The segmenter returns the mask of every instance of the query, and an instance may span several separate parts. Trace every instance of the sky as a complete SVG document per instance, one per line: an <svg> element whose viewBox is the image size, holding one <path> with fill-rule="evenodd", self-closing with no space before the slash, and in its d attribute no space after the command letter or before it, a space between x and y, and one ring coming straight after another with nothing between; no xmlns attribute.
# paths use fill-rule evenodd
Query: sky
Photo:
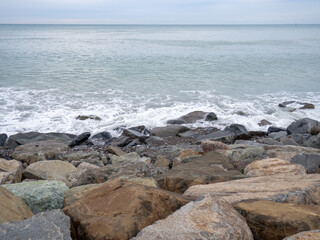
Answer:
<svg viewBox="0 0 320 240"><path fill-rule="evenodd" d="M320 0L0 0L0 23L50 24L62 24L66 23L75 24L320 24Z"/></svg>

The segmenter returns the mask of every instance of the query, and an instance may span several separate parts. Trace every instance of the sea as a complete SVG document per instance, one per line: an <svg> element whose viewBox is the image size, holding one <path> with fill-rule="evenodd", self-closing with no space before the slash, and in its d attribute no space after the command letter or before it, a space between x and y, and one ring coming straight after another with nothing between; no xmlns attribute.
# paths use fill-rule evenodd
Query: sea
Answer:
<svg viewBox="0 0 320 240"><path fill-rule="evenodd" d="M114 135L120 134L119 129L140 125L144 125L149 128L166 125L166 121L196 110L216 113L219 120L212 122L197 122L189 127L204 127L211 126L222 128L232 123L244 124L248 130L265 130L269 127L257 125L263 119L270 121L274 126L287 127L292 121L307 117L320 121L320 25L74 25L0 25L0 132L10 134L29 131L81 133L87 131L94 133L108 130ZM277 105L285 101L295 101L313 103L316 109L290 111ZM102 120L76 120L77 115L98 115Z"/></svg>

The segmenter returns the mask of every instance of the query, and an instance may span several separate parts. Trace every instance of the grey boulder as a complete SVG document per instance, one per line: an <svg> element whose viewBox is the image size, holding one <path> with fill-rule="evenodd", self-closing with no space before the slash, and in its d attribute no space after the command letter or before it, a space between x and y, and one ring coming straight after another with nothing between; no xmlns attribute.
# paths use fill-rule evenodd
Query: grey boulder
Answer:
<svg viewBox="0 0 320 240"><path fill-rule="evenodd" d="M316 135L320 133L320 122L309 118L303 118L305 119L301 119L292 123L288 126L287 131L289 134L293 134L298 133L303 134L307 133L309 134Z"/></svg>

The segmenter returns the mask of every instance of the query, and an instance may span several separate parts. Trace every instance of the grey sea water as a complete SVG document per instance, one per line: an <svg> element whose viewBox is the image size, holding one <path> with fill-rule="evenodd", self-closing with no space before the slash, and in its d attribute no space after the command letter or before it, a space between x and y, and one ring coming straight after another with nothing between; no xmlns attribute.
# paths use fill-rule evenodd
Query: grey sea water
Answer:
<svg viewBox="0 0 320 240"><path fill-rule="evenodd" d="M240 123L252 130L264 130L268 127L259 127L258 122L265 118L277 126L286 126L296 119L307 117L320 120L320 25L291 25L203 26L171 26L151 25L147 26L103 25L0 25L0 132L13 133L32 130L45 132L52 131L79 133L84 131L97 132L103 130L113 131L116 127L144 124L149 127L165 125L166 120L177 117L194 110L214 111L220 119L211 125L221 127L231 123ZM278 103L289 100L315 103L315 110L300 110L292 113L279 108ZM102 117L102 121L87 120L81 121L74 119L80 114L94 114ZM244 112L245 116L236 115L237 110ZM196 125L207 125L210 123L197 123Z"/></svg>

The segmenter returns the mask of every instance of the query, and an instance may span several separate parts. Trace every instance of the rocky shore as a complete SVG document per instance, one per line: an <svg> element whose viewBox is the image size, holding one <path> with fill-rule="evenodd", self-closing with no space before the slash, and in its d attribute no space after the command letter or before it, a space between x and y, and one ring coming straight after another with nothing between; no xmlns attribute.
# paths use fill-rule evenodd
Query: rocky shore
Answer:
<svg viewBox="0 0 320 240"><path fill-rule="evenodd" d="M306 118L292 122L287 128L277 128L264 119L258 124L270 126L266 132L256 131L248 131L243 125L233 124L221 130L213 127L199 128L189 128L185 125L199 121L216 121L219 117L214 113L195 111L176 119L167 120L168 126L150 129L140 126L124 129L119 137L113 137L108 131L92 135L88 132L77 135L65 133L49 133L27 132L8 136L4 133L0 135L0 239L91 239L173 239L183 239L248 240L252 239L277 240L320 239L320 122L312 119ZM303 103L299 103L303 109L314 107ZM80 116L83 120L96 118L92 116ZM284 102L281 107L287 107L293 102Z"/></svg>

